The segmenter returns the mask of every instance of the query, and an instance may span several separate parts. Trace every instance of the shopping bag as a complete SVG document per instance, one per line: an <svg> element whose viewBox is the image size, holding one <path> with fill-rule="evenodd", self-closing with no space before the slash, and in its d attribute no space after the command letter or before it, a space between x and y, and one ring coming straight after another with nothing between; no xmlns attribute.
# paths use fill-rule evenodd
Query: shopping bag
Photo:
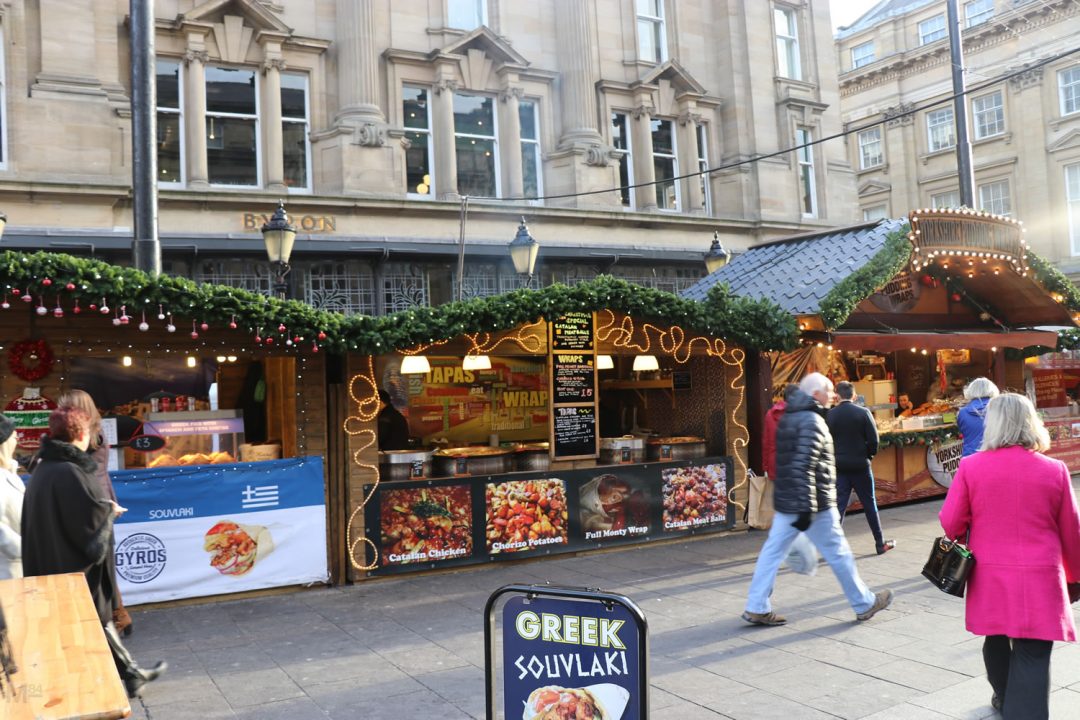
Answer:
<svg viewBox="0 0 1080 720"><path fill-rule="evenodd" d="M791 570L799 574L811 576L816 574L818 559L817 549L805 533L800 532L790 547L784 562Z"/></svg>
<svg viewBox="0 0 1080 720"><path fill-rule="evenodd" d="M937 587L945 593L959 597L964 596L968 577L975 563L975 557L966 546L958 540L950 540L946 535L934 540L929 558L924 567L921 574Z"/></svg>
<svg viewBox="0 0 1080 720"><path fill-rule="evenodd" d="M765 530L771 527L774 512L773 499L773 482L766 476L758 476L751 471L748 473L749 495L748 525L753 528Z"/></svg>

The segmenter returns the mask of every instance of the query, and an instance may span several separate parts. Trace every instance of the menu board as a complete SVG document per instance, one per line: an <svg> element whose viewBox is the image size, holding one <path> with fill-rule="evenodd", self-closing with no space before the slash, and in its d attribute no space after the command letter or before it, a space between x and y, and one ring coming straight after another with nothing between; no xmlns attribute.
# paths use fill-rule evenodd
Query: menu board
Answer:
<svg viewBox="0 0 1080 720"><path fill-rule="evenodd" d="M554 437L553 452L554 457L561 458L584 456L592 456L596 454L597 441L596 412L595 407L572 406L555 408L553 416L553 433Z"/></svg>
<svg viewBox="0 0 1080 720"><path fill-rule="evenodd" d="M593 354L563 354L553 355L553 400L554 404L579 403L591 403L595 401L596 391L595 363Z"/></svg>
<svg viewBox="0 0 1080 720"><path fill-rule="evenodd" d="M571 312L552 321L552 338L551 347L553 351L573 351L577 350L588 351L593 351L593 316L591 312Z"/></svg>
<svg viewBox="0 0 1080 720"><path fill-rule="evenodd" d="M1068 405L1068 398L1065 386L1065 371L1061 369L1045 369L1037 368L1032 370L1036 406L1040 408L1057 407L1063 407Z"/></svg>

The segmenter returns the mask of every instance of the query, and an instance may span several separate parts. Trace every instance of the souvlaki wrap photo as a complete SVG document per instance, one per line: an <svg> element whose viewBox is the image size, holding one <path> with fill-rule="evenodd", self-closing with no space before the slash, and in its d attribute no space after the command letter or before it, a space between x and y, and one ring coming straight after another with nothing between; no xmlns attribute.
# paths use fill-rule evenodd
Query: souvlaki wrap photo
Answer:
<svg viewBox="0 0 1080 720"><path fill-rule="evenodd" d="M611 683L601 683L579 688L567 688L556 686L545 686L534 690L529 695L523 714L523 720L619 720L622 716L629 699L629 692L624 688Z"/></svg>
<svg viewBox="0 0 1080 720"><path fill-rule="evenodd" d="M268 528L260 525L239 524L229 520L224 520L215 524L204 536L204 550L211 554L210 565L224 575L239 576L248 573L258 561L266 557L274 548L274 543Z"/></svg>

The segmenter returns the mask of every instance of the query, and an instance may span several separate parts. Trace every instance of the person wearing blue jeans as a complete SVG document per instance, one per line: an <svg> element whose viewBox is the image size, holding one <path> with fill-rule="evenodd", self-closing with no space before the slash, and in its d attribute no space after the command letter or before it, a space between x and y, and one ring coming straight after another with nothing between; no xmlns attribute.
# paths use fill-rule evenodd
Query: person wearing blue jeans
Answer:
<svg viewBox="0 0 1080 720"><path fill-rule="evenodd" d="M858 575L853 555L841 528L836 502L836 471L832 436L825 420L825 408L832 404L834 394L831 380L818 372L806 376L787 400L787 407L777 427L776 442L776 477L774 483L774 503L776 511L771 529L758 557L742 619L754 625L783 625L787 620L771 608L771 596L777 572L799 532L805 532L831 567L859 621L867 620L891 604L894 593L889 589L873 593Z"/></svg>

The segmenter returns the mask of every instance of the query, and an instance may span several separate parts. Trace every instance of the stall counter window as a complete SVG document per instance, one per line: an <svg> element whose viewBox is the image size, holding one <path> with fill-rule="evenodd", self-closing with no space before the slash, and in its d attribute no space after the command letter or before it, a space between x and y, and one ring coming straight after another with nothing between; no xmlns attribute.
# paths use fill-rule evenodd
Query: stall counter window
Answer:
<svg viewBox="0 0 1080 720"><path fill-rule="evenodd" d="M190 466L233 463L244 459L245 451L244 437L244 427L242 411L236 410L153 412L148 414L140 437L160 437L164 439L164 447L135 454L137 464L139 455L147 468L178 466ZM131 441L132 449L138 450L139 436ZM258 459L262 460L275 458L263 457Z"/></svg>

